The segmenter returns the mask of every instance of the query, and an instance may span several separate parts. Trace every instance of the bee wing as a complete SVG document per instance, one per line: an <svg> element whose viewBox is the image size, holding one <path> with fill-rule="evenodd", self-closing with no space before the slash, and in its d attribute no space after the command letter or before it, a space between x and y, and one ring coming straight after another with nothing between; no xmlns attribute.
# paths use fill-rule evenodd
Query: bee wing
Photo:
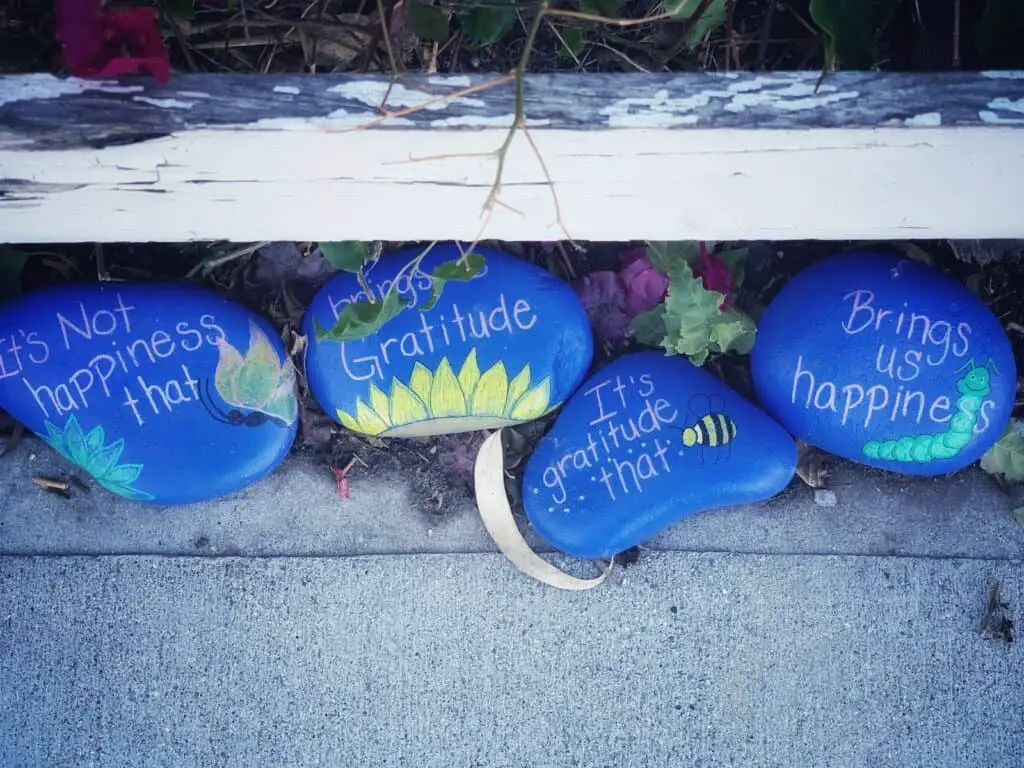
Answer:
<svg viewBox="0 0 1024 768"><path fill-rule="evenodd" d="M703 393L692 395L687 406L694 417L699 418L711 411L711 396Z"/></svg>
<svg viewBox="0 0 1024 768"><path fill-rule="evenodd" d="M708 396L709 404L709 412L724 413L726 405L725 398L721 395L713 395Z"/></svg>

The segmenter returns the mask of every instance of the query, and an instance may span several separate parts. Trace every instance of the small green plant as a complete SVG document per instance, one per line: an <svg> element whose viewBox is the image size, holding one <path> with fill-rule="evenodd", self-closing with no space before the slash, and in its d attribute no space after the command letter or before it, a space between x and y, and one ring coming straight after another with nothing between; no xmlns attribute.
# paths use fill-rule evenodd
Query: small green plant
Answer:
<svg viewBox="0 0 1024 768"><path fill-rule="evenodd" d="M1024 419L1013 419L997 442L983 456L980 463L983 470L998 477L1007 483L1015 483L1024 482Z"/></svg>
<svg viewBox="0 0 1024 768"><path fill-rule="evenodd" d="M422 261L432 248L432 244L403 266L382 299L376 299L362 272L362 262L357 266L352 261L346 270L357 274L367 298L347 304L340 313L334 326L327 330L313 317L315 337L317 341L331 340L341 342L354 341L376 333L383 325L405 310L413 306L412 301L402 296L399 287L406 276L424 276L420 269ZM415 307L421 311L427 311L435 305L448 282L464 282L474 278L484 269L485 261L482 254L472 251L459 258L438 264L428 276L432 284L430 298L425 302ZM325 244L320 244L322 252Z"/></svg>
<svg viewBox="0 0 1024 768"><path fill-rule="evenodd" d="M711 244L697 243L665 243L651 242L647 249L648 260L657 270L668 277L667 295L661 304L637 316L632 323L637 341L664 348L668 353L686 356L695 365L703 365L710 355L731 352L746 354L753 348L757 326L750 317L731 305L733 287L742 281L747 249L737 249L710 256L708 249ZM723 291L708 289L708 283L722 287ZM701 276L695 275L695 268L702 272Z"/></svg>

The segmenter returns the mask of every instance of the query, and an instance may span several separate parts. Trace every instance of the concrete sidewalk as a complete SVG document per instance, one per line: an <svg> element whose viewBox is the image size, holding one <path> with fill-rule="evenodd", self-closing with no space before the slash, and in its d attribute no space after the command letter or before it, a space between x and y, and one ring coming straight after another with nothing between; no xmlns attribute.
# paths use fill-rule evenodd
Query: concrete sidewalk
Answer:
<svg viewBox="0 0 1024 768"><path fill-rule="evenodd" d="M75 558L0 558L0 762L1 766L559 766L1006 766L1024 765L1024 671L1019 646L979 638L977 627L990 583L999 579L1012 606L1024 600L1021 562L886 557L790 556L655 553L611 586L580 594L549 590L521 576L498 554L266 559L131 557Z"/></svg>
<svg viewBox="0 0 1024 768"><path fill-rule="evenodd" d="M980 470L937 479L906 478L841 463L832 479L837 505L823 508L799 481L767 503L693 516L659 535L637 563L590 593L563 593L531 581L497 553L468 500L431 516L418 510L402 477L353 478L351 501L340 500L329 472L295 456L258 484L230 497L188 507L154 508L123 502L100 489L65 500L38 491L30 477L68 471L66 463L32 438L3 460L0 495L0 768L199 766L667 766L1024 766L1024 669L1020 645L982 638L977 632L991 585L998 581L1019 628L1024 589L1024 529L1009 516L1010 502Z"/></svg>
<svg viewBox="0 0 1024 768"><path fill-rule="evenodd" d="M0 554L139 554L285 556L327 556L363 554L496 552L468 498L449 503L441 516L420 511L405 477L354 473L349 501L340 499L330 470L300 457L291 457L277 471L241 492L206 503L168 508L146 506L123 500L98 487L69 501L40 491L31 481L33 475L61 475L72 467L42 442L28 437L0 466ZM795 479L784 493L766 502L693 516L666 530L646 545L659 550L716 551L762 553L916 555L933 557L1024 558L1024 528L1008 515L1012 504L989 477L976 468L943 478L906 477L840 462L830 482L838 503L830 508L816 505L813 491ZM540 549L549 549L528 531L527 538Z"/></svg>

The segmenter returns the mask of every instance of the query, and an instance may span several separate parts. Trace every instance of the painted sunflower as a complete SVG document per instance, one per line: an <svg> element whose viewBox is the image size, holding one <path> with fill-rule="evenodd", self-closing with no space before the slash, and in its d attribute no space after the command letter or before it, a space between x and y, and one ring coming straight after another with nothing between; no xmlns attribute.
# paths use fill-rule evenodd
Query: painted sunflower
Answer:
<svg viewBox="0 0 1024 768"><path fill-rule="evenodd" d="M337 415L341 423L349 429L366 434L394 437L405 437L493 428L529 421L544 415L551 410L550 376L532 386L529 363L510 379L503 362L498 362L482 373L478 368L476 349L469 352L457 375L445 356L433 372L421 363L415 363L408 383L392 377L389 395L371 382L368 403L357 397L354 414L338 409Z"/></svg>

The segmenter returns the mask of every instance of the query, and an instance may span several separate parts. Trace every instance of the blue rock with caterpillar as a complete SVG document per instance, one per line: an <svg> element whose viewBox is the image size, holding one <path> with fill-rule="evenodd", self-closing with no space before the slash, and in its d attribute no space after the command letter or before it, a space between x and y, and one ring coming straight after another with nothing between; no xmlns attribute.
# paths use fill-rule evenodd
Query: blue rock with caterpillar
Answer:
<svg viewBox="0 0 1024 768"><path fill-rule="evenodd" d="M297 430L298 419L294 369L273 328L266 321L214 292L185 285L113 282L65 285L29 293L0 307L0 406L110 491L134 500L162 504L195 502L239 490L270 472L287 455Z"/></svg>
<svg viewBox="0 0 1024 768"><path fill-rule="evenodd" d="M500 427L532 420L552 411L576 388L590 366L594 346L587 314L571 287L556 276L519 258L489 249L474 248L472 257L480 269L460 279L447 279L439 296L434 294L434 277L454 272L464 254L456 244L442 244L425 251L407 250L385 256L366 270L364 287L354 274L340 274L320 290L310 306L302 326L309 342L305 365L311 392L324 410L346 428L366 434L393 437L423 436ZM339 316L352 302L365 306L370 297L379 302L402 300L403 306L375 332L358 338L316 333L334 330Z"/></svg>
<svg viewBox="0 0 1024 768"><path fill-rule="evenodd" d="M875 467L913 475L937 475L956 471L976 461L1000 437L1010 418L1016 390L1016 368L1011 346L997 318L964 286L938 270L898 256L866 251L832 256L798 274L782 290L763 314L752 359L753 384L764 407L797 437L828 452Z"/></svg>
<svg viewBox="0 0 1024 768"><path fill-rule="evenodd" d="M563 552L586 558L606 558L645 541L682 518L698 512L763 500L783 491L794 475L797 457L795 443L784 429L715 377L682 358L655 352L638 352L617 359L593 375L566 404L551 429L540 442L525 467L522 499L531 524L546 541Z"/></svg>

